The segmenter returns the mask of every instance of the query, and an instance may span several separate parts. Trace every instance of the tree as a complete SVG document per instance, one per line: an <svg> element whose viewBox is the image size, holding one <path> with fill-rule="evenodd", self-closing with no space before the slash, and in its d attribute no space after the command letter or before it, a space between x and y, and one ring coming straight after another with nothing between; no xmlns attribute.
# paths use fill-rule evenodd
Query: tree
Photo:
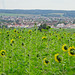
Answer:
<svg viewBox="0 0 75 75"><path fill-rule="evenodd" d="M41 25L43 24L41 24L38 29L38 30L42 31L42 29L47 29L47 30L52 27L46 25L46 24Z"/></svg>
<svg viewBox="0 0 75 75"><path fill-rule="evenodd" d="M74 19L73 24L75 24L75 20Z"/></svg>

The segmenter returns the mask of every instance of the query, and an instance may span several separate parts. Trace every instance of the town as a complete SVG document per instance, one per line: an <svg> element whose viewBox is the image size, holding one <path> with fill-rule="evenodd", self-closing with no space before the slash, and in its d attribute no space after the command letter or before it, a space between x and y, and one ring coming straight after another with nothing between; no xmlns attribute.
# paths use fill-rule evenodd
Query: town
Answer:
<svg viewBox="0 0 75 75"><path fill-rule="evenodd" d="M75 28L75 18L71 17L53 17L47 16L47 17L39 15L32 15L28 14L30 15L23 15L25 16L18 15L14 16L0 15L0 28L4 26L8 28L19 28L17 27L26 28L30 28L34 27L35 23L36 23L37 26L40 26L41 24L45 24L49 26L51 26L51 28Z"/></svg>

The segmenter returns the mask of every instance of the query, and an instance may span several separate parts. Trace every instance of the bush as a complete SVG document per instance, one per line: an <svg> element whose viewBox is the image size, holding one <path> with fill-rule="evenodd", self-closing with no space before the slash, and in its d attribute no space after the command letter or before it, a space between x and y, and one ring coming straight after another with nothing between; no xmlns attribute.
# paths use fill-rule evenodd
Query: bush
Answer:
<svg viewBox="0 0 75 75"><path fill-rule="evenodd" d="M42 31L42 29L47 29L47 30L52 27L46 25L46 24L41 25L43 24L41 24L38 29L38 30Z"/></svg>

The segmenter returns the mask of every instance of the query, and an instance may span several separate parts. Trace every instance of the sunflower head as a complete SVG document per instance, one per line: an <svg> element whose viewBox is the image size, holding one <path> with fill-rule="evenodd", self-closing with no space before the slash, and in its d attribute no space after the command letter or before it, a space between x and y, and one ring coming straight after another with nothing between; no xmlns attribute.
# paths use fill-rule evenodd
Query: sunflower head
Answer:
<svg viewBox="0 0 75 75"><path fill-rule="evenodd" d="M10 31L7 31L7 35L9 32Z"/></svg>
<svg viewBox="0 0 75 75"><path fill-rule="evenodd" d="M16 29L14 29L15 34L16 33Z"/></svg>
<svg viewBox="0 0 75 75"><path fill-rule="evenodd" d="M24 46L24 43L22 43L22 46Z"/></svg>
<svg viewBox="0 0 75 75"><path fill-rule="evenodd" d="M46 58L43 59L44 63L45 64L47 64L45 65L49 64L49 62Z"/></svg>
<svg viewBox="0 0 75 75"><path fill-rule="evenodd" d="M17 33L19 33L18 31Z"/></svg>
<svg viewBox="0 0 75 75"><path fill-rule="evenodd" d="M45 36L41 38L43 39L41 40L47 39Z"/></svg>
<svg viewBox="0 0 75 75"><path fill-rule="evenodd" d="M13 40L12 38L11 43L14 43L14 39Z"/></svg>
<svg viewBox="0 0 75 75"><path fill-rule="evenodd" d="M56 54L55 55L55 61L59 63L61 62L61 59L58 53Z"/></svg>
<svg viewBox="0 0 75 75"><path fill-rule="evenodd" d="M21 38L21 36L18 37Z"/></svg>
<svg viewBox="0 0 75 75"><path fill-rule="evenodd" d="M6 55L6 51L5 50L1 50L0 53L1 56L5 56Z"/></svg>
<svg viewBox="0 0 75 75"><path fill-rule="evenodd" d="M72 40L72 38L69 39Z"/></svg>
<svg viewBox="0 0 75 75"><path fill-rule="evenodd" d="M75 47L73 46L69 48L68 51L69 55L71 56L75 56Z"/></svg>
<svg viewBox="0 0 75 75"><path fill-rule="evenodd" d="M9 36L9 35L10 34L6 35Z"/></svg>
<svg viewBox="0 0 75 75"><path fill-rule="evenodd" d="M61 37L59 37L58 40L61 40Z"/></svg>
<svg viewBox="0 0 75 75"><path fill-rule="evenodd" d="M68 49L67 45L65 43L62 47L63 52L64 51L67 51Z"/></svg>
<svg viewBox="0 0 75 75"><path fill-rule="evenodd" d="M10 45L12 46L12 42Z"/></svg>
<svg viewBox="0 0 75 75"><path fill-rule="evenodd" d="M31 34L32 30L29 30L28 33Z"/></svg>

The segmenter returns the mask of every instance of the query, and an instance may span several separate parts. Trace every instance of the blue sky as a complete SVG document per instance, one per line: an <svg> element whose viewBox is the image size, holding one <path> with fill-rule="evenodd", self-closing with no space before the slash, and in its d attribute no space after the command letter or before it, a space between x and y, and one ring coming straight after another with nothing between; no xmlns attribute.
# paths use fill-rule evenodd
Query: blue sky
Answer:
<svg viewBox="0 0 75 75"><path fill-rule="evenodd" d="M75 0L0 0L0 9L47 9L60 10L75 10Z"/></svg>

